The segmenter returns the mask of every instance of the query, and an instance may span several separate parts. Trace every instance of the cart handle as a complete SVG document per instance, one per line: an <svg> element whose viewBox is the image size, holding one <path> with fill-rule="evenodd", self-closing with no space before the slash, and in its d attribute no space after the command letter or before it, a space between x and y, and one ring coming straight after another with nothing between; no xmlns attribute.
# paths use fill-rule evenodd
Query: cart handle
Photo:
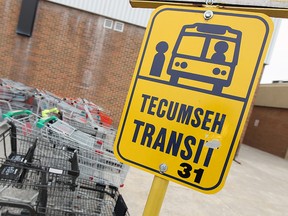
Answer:
<svg viewBox="0 0 288 216"><path fill-rule="evenodd" d="M2 115L3 118L10 118L18 115L22 115L26 114L27 115L31 115L32 113L32 111L28 110L13 110L15 111L10 111Z"/></svg>
<svg viewBox="0 0 288 216"><path fill-rule="evenodd" d="M59 109L55 108L50 108L52 109L47 109L42 111L42 117L48 117L48 114L51 113L57 113L55 114L59 113Z"/></svg>
<svg viewBox="0 0 288 216"><path fill-rule="evenodd" d="M0 201L0 206L4 206L13 207L17 208L24 209L28 210L30 214L28 215L35 216L37 215L36 211L31 205L23 203L17 203L9 201Z"/></svg>
<svg viewBox="0 0 288 216"><path fill-rule="evenodd" d="M39 128L43 128L46 124L47 122L59 120L58 119L56 116L50 116L48 117L42 118L37 121L36 126Z"/></svg>

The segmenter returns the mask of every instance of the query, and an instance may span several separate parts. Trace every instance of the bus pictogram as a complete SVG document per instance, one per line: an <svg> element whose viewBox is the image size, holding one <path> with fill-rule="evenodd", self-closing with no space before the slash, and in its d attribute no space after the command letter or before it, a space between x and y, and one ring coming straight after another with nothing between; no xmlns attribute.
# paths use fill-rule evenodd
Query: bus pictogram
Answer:
<svg viewBox="0 0 288 216"><path fill-rule="evenodd" d="M171 76L170 81L171 85L177 85L180 77L184 78L213 84L212 94L218 95L222 93L223 87L228 87L231 83L236 65L237 66L241 41L241 31L233 29L228 26L198 23L183 26L172 52L172 56L169 64L167 73Z"/></svg>

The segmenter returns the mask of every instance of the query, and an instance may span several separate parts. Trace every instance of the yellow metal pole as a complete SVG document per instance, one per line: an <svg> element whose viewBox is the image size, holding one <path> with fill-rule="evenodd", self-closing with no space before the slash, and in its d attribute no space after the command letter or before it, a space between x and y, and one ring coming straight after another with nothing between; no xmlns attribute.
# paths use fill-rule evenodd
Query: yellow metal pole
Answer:
<svg viewBox="0 0 288 216"><path fill-rule="evenodd" d="M144 209L143 216L158 216L160 212L162 204L163 201L165 196L169 181L159 177L155 176L154 177L153 182L150 190L146 204Z"/></svg>

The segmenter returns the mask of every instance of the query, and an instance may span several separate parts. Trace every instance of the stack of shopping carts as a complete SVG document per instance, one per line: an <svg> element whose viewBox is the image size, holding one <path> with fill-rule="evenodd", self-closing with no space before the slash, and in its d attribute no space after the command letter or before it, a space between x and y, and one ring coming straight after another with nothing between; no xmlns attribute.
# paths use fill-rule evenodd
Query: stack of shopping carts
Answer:
<svg viewBox="0 0 288 216"><path fill-rule="evenodd" d="M60 140L51 140L41 137L41 132L25 125L25 121L28 122L29 118L25 117L25 113L21 113L21 117L15 118L11 118L2 122L0 128L1 133L0 138L1 155L0 160L0 208L1 215L89 215L128 215L127 207L122 197L118 191L118 187L107 182L95 181L81 177L82 168L83 162L92 169L93 165L98 168L106 165L109 161L105 161L101 164L94 160L93 162L85 159L88 153L74 145L67 145L67 142L57 142ZM118 165L110 165L110 171L115 168L115 172ZM107 160L105 157L100 160ZM116 163L115 161L110 163Z"/></svg>
<svg viewBox="0 0 288 216"><path fill-rule="evenodd" d="M12 81L2 79L0 86L0 109L2 113L0 124L0 215L56 215L65 215L78 216L82 215L125 216L129 215L127 207L118 189L123 186L128 170L128 166L121 163L114 157L113 147L116 131L111 125L109 118L104 121L100 117L100 108L86 100L76 99L72 105L69 100L60 98L48 92L33 89ZM7 99L11 94L15 100L11 98Z"/></svg>

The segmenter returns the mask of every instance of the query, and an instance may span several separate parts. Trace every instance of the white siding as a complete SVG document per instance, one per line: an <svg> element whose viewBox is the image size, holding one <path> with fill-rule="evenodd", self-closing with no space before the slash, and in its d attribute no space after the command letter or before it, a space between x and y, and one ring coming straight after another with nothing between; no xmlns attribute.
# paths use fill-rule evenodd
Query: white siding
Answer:
<svg viewBox="0 0 288 216"><path fill-rule="evenodd" d="M154 10L152 9L132 8L130 5L129 0L49 0L49 1L76 8L100 15L114 19L129 23L144 27L146 27L152 11Z"/></svg>

